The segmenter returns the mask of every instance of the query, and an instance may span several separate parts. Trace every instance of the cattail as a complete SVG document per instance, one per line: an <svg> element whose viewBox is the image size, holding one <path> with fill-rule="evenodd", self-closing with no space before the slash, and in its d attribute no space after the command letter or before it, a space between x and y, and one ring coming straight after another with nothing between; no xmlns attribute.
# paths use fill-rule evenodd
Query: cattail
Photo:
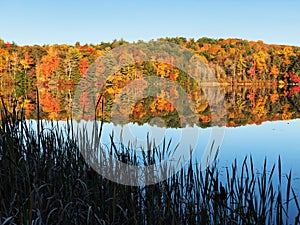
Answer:
<svg viewBox="0 0 300 225"><path fill-rule="evenodd" d="M227 197L226 191L224 187L223 188L221 181L220 183L220 191L219 196L222 201L225 201Z"/></svg>

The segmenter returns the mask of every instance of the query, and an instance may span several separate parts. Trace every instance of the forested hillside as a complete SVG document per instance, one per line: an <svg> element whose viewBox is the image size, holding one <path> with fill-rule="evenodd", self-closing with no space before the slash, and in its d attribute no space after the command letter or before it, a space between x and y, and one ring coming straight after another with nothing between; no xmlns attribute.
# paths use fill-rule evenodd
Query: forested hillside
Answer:
<svg viewBox="0 0 300 225"><path fill-rule="evenodd" d="M221 82L233 83L265 81L281 81L287 83L299 81L300 71L300 47L266 44L261 41L251 41L235 39L219 39L201 38L197 40L178 37L176 38L162 38L158 40L172 42L185 47L199 55L202 60L209 65ZM64 44L59 45L29 46L19 46L14 43L8 43L0 39L0 77L7 82L14 82L19 83L38 80L42 82L63 83L78 83L80 77L84 76L89 66L98 57L110 50L127 43L125 40L114 41L110 43L90 44L83 44L77 43L73 46Z"/></svg>

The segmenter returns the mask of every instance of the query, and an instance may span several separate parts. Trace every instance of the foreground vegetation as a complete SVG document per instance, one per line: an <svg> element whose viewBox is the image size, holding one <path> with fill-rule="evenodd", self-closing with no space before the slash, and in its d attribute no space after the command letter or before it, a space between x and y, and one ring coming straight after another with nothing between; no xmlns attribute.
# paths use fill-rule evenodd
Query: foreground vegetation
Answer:
<svg viewBox="0 0 300 225"><path fill-rule="evenodd" d="M225 172L226 176L222 177L216 163L201 173L198 165L192 165L193 160L183 169L175 175L164 181L154 185L137 187L131 186L125 186L109 181L90 169L82 157L73 137L73 130L70 123L64 127L54 126L50 129L42 127L32 128L26 122L22 111L9 113L4 106L1 112L0 140L0 224L167 224L299 224L300 214L299 197L292 187L291 182L291 173L282 179L280 157L277 166L273 166L269 172L266 160L260 174L256 173L251 157L244 160L240 169L236 160ZM125 148L122 155L119 150L113 143L109 148L114 156L120 160L125 153L126 161L134 163L138 159ZM141 159L146 164L156 162L161 151L157 148ZM289 211L297 212L292 215ZM278 174L277 180L274 174Z"/></svg>

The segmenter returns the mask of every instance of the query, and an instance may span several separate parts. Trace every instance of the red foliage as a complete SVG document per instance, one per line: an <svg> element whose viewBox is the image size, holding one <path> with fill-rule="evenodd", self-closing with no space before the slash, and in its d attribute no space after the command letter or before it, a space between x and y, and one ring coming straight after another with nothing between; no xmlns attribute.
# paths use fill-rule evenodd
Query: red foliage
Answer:
<svg viewBox="0 0 300 225"><path fill-rule="evenodd" d="M300 93L300 86L294 86L291 90L289 94L290 96L297 93Z"/></svg>
<svg viewBox="0 0 300 225"><path fill-rule="evenodd" d="M92 47L86 44L80 47L80 51L83 53L88 53L88 55L92 55L96 54L96 50Z"/></svg>
<svg viewBox="0 0 300 225"><path fill-rule="evenodd" d="M7 42L5 45L5 46L7 49L10 48L11 44L12 43Z"/></svg>
<svg viewBox="0 0 300 225"><path fill-rule="evenodd" d="M253 91L247 95L247 98L251 100L252 106L255 106L256 104L255 98L256 94L256 90L254 91Z"/></svg>
<svg viewBox="0 0 300 225"><path fill-rule="evenodd" d="M297 76L291 75L291 80L296 83L300 83L300 76Z"/></svg>
<svg viewBox="0 0 300 225"><path fill-rule="evenodd" d="M89 112L90 108L91 110L91 105L92 101L89 96L89 92L87 91L86 91L82 93L81 92L79 102L79 106L82 110L84 113Z"/></svg>
<svg viewBox="0 0 300 225"><path fill-rule="evenodd" d="M173 80L174 80L174 75L171 71L170 73L170 79Z"/></svg>

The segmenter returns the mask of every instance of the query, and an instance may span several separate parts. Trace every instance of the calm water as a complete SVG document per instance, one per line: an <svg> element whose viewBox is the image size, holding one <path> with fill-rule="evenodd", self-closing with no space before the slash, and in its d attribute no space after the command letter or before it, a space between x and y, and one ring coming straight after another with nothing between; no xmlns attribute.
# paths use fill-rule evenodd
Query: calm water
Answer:
<svg viewBox="0 0 300 225"><path fill-rule="evenodd" d="M259 125L250 125L235 127L224 127L224 135L223 140L220 144L220 150L217 159L220 166L225 167L230 167L235 158L241 164L245 157L251 155L254 163L257 169L263 167L263 162L266 157L270 169L273 164L278 162L278 156L281 157L283 175L287 175L291 169L295 183L295 189L300 192L300 148L299 143L300 123L300 119L293 119L295 120L265 122ZM102 144L109 145L110 141L109 136L113 131L115 136L119 137L120 130L123 130L122 141L125 145L130 141L130 143L136 143L137 148L141 147L146 149L147 136L159 146L162 142L164 137L172 142L171 146L174 147L181 141L183 130L191 128L162 128L145 124L141 126L132 123L122 126L117 126L110 123L105 123L103 129ZM212 128L205 128L195 127L198 129L197 144L194 153L195 160L200 161L209 141L212 130ZM116 142L119 143L121 139L115 138Z"/></svg>

